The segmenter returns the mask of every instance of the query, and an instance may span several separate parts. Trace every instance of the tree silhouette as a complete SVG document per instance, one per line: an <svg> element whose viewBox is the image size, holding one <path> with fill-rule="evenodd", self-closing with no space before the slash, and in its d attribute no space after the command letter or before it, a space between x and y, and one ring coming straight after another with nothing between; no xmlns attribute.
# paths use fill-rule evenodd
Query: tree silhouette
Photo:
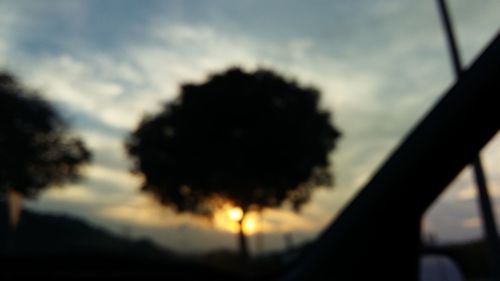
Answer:
<svg viewBox="0 0 500 281"><path fill-rule="evenodd" d="M328 155L340 133L330 124L330 114L318 109L319 91L313 88L299 86L295 81L288 80L269 70L261 69L249 74L238 68L233 68L212 76L203 84L182 84L180 96L172 102L166 104L160 113L145 117L126 142L128 152L134 161L134 171L144 174L143 190L152 192L163 204L175 207L177 211L210 215L214 210L213 202L221 198L232 202L241 208L244 214L251 207L259 208L280 206L284 201L288 201L298 210L310 197L312 190L319 185L331 185L332 178L328 170ZM244 217L240 221L240 250L243 256L248 256L245 237L242 225Z"/></svg>
<svg viewBox="0 0 500 281"><path fill-rule="evenodd" d="M90 160L90 154L80 139L69 134L67 126L50 104L40 98L37 93L23 86L10 74L6 72L0 72L0 192L3 196L10 190L15 191L29 198L33 198L43 189L52 185L60 185L66 182L78 179L80 165Z"/></svg>

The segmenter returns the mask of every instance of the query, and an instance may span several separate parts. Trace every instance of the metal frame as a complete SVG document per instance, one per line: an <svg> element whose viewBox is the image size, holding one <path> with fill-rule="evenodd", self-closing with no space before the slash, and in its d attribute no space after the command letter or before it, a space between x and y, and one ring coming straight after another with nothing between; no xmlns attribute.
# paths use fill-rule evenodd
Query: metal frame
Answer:
<svg viewBox="0 0 500 281"><path fill-rule="evenodd" d="M455 84L406 138L399 147L381 167L371 180L340 215L320 236L315 246L294 265L280 280L284 281L301 280L412 280L417 280L421 240L421 220L424 213L462 169L473 161L488 141L492 139L499 129L500 87L500 33L491 44Z"/></svg>

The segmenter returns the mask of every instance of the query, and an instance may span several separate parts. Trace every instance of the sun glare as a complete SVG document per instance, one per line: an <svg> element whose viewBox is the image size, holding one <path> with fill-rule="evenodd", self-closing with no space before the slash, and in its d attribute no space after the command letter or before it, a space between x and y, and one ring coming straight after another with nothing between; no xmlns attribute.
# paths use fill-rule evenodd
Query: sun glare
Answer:
<svg viewBox="0 0 500 281"><path fill-rule="evenodd" d="M258 229L257 220L255 212L251 211L244 214L242 208L238 207L231 204L227 204L214 213L214 221L217 228L233 233L238 233L240 230L240 222L243 218L243 232L247 235L252 235L256 233Z"/></svg>
<svg viewBox="0 0 500 281"><path fill-rule="evenodd" d="M237 207L231 207L227 212L228 215L231 220L238 222L242 219L243 215L243 212L241 208Z"/></svg>
<svg viewBox="0 0 500 281"><path fill-rule="evenodd" d="M253 218L249 217L250 218L246 218L243 223L243 230L244 234L249 235L251 235L255 233L256 231L256 222Z"/></svg>

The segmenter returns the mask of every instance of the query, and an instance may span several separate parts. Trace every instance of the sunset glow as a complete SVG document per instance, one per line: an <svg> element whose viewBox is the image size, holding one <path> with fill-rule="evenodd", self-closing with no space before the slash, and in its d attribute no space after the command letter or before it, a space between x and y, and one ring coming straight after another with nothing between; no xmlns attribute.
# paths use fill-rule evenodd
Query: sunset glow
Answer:
<svg viewBox="0 0 500 281"><path fill-rule="evenodd" d="M233 207L228 210L227 213L230 219L237 222L241 220L243 216L243 212L241 208L237 207Z"/></svg>
<svg viewBox="0 0 500 281"><path fill-rule="evenodd" d="M257 224L255 219L251 217L248 218L243 221L243 230L244 234L249 235L255 234L257 231Z"/></svg>
<svg viewBox="0 0 500 281"><path fill-rule="evenodd" d="M328 1L312 4L307 1L290 0L285 7L276 1L177 1L99 1L93 0L41 1L0 1L0 69L10 72L56 107L74 134L80 136L92 152L92 163L82 168L80 180L44 190L35 200L26 200L14 194L4 194L11 204L10 221L23 223L22 206L30 210L84 220L104 230L121 235L124 228L130 229L131 237L147 239L167 249L189 254L235 247L242 219L242 229L252 243L263 237L265 251L284 250L283 236L291 232L297 244L315 239L345 209L414 126L455 82L451 74L440 20L434 4L427 1L365 1L360 4L347 1ZM123 143L145 116L160 112L165 104L176 100L184 83L202 83L206 77L234 66L252 72L261 67L269 68L319 91L322 110L332 111L332 120L345 132L335 152L328 157L334 177L334 187L316 189L303 209L296 213L288 201L278 208L240 208L247 198L223 196L208 200L199 207L203 214L177 211L169 205L162 205L153 192L142 192L144 174L130 173L133 163ZM430 208L423 219L424 232L438 235L441 242L469 241L483 235L477 208L477 189L471 168L466 168ZM449 1L456 24L464 65L470 65L498 32L500 1ZM500 210L500 133L481 151L494 208ZM195 156L184 163L196 160L199 167L212 165L211 161L201 162ZM233 137L240 137L239 132L221 131ZM221 122L234 122L221 114ZM210 139L200 138L192 142L203 143ZM249 168L244 174L249 177L255 172ZM263 142L276 142L272 139L257 139ZM171 173L165 165L161 173ZM120 8L120 13L105 12ZM217 175L227 175L227 171L221 170Z"/></svg>
<svg viewBox="0 0 500 281"><path fill-rule="evenodd" d="M215 212L214 217L214 225L217 229L233 233L238 233L240 230L240 226L239 222L243 217L243 230L246 235L253 235L258 231L257 214L251 211L244 214L241 208L230 204L227 204L219 210Z"/></svg>

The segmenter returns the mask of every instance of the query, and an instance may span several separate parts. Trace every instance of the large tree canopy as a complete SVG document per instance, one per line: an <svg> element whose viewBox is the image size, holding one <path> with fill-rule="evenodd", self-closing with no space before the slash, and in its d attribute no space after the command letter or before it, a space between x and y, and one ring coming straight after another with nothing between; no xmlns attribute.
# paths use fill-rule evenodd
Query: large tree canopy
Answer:
<svg viewBox="0 0 500 281"><path fill-rule="evenodd" d="M40 190L51 185L59 185L77 179L79 174L78 167L90 159L90 154L80 139L69 134L67 125L52 107L47 102L43 100L33 91L24 87L11 74L4 72L0 72L0 193L4 193L9 189L14 190L28 197L35 197Z"/></svg>
<svg viewBox="0 0 500 281"><path fill-rule="evenodd" d="M184 84L178 98L166 104L161 112L153 116L146 116L129 138L126 146L135 164L135 170L145 175L143 189L152 192L165 204L175 206L178 211L203 212L212 211L206 206L213 198L225 198L246 210L249 206L266 207L277 206L288 200L297 208L309 199L312 189L321 184L330 185L331 177L328 168L328 155L340 133L330 124L330 114L318 109L319 92L315 88L302 87L294 81L288 80L269 70L258 70L249 74L236 67L212 76L205 82L200 84Z"/></svg>

